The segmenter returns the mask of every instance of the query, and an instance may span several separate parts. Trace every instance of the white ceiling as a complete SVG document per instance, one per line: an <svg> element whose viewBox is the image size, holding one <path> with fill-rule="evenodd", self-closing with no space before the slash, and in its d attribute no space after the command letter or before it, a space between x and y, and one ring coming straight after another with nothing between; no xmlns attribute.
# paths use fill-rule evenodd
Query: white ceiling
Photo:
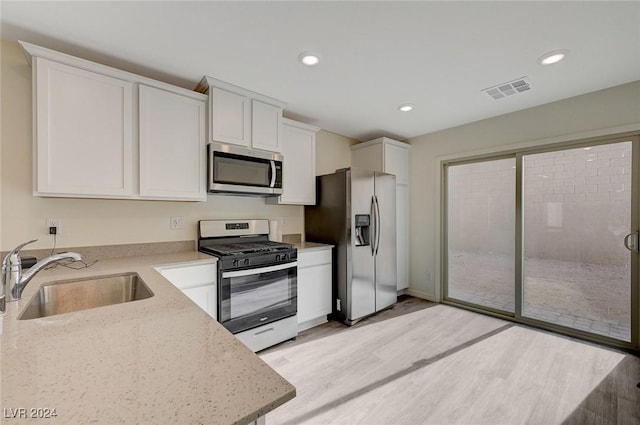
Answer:
<svg viewBox="0 0 640 425"><path fill-rule="evenodd" d="M21 2L1 1L2 39L22 40L192 89L205 74L288 102L284 115L361 141L382 136L403 139L633 81L640 79L640 2L480 2L323 2L162 2L158 1L136 2ZM499 100L493 100L480 90L524 76L528 76L533 90ZM560 48L571 50L566 60L556 65L544 67L535 62L543 53ZM322 61L316 68L303 67L297 60L299 53L309 50L320 53ZM405 102L415 103L415 111L408 113L397 112L397 106Z"/></svg>

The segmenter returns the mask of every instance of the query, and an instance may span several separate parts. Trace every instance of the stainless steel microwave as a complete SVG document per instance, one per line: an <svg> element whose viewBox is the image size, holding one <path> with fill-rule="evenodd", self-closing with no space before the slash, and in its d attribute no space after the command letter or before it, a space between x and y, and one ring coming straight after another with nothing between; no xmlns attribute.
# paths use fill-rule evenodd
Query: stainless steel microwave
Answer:
<svg viewBox="0 0 640 425"><path fill-rule="evenodd" d="M251 150L245 148L215 143L209 143L208 148L208 191L214 193L226 193L240 195L276 196L282 194L282 183L283 155L275 153Z"/></svg>

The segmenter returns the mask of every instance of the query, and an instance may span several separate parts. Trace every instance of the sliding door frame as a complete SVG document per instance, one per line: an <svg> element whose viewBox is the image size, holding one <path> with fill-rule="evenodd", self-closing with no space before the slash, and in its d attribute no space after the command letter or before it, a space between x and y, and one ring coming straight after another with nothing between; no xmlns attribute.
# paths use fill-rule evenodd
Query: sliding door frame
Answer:
<svg viewBox="0 0 640 425"><path fill-rule="evenodd" d="M442 303L459 307L500 318L601 344L627 349L640 349L640 256L639 252L631 253L630 305L631 311L630 329L631 337L629 342L531 318L522 316L524 273L523 265L524 243L523 188L523 155L550 152L630 141L632 142L631 224L630 232L640 232L640 133L635 131L614 135L585 138L563 142L524 147L495 152L450 159L440 160L440 181L441 185L440 214L440 289L442 296ZM515 304L513 313L482 306L461 300L449 298L448 289L448 188L447 171L450 166L488 161L515 157L516 162L515 213Z"/></svg>
<svg viewBox="0 0 640 425"><path fill-rule="evenodd" d="M462 300L449 298L447 281L448 283L448 241L449 237L448 216L448 206L449 202L447 170L453 165L458 165L473 164L497 160L512 159L516 157L516 153L507 153L460 160L448 161L442 163L442 182L443 186L442 191L443 197L441 205L443 209L442 214L442 234L441 238L442 272L442 286L441 290L443 302L464 306L473 310L485 310L497 315L504 316L513 317L514 313L486 306L476 304ZM516 185L517 183L517 173L516 175ZM516 208L517 206L517 198L516 200Z"/></svg>

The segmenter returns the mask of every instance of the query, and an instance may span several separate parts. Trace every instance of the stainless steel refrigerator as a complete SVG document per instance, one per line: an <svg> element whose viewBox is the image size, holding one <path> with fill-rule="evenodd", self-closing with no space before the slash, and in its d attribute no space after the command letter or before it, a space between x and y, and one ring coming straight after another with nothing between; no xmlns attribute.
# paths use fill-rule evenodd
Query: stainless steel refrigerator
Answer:
<svg viewBox="0 0 640 425"><path fill-rule="evenodd" d="M306 240L334 245L333 256L333 311L332 318L350 325L363 318L392 305L397 301L396 242L396 189L395 176L370 170L352 168L339 170L332 174L316 177L316 190L317 202L315 206L305 206L305 228Z"/></svg>

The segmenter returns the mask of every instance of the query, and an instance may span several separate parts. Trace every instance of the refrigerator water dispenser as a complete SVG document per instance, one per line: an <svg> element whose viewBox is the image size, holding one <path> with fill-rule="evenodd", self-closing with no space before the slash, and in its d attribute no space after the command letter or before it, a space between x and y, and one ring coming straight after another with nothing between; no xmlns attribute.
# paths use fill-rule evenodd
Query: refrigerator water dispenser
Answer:
<svg viewBox="0 0 640 425"><path fill-rule="evenodd" d="M356 240L355 242L355 246L370 246L370 214L355 214L355 236Z"/></svg>

